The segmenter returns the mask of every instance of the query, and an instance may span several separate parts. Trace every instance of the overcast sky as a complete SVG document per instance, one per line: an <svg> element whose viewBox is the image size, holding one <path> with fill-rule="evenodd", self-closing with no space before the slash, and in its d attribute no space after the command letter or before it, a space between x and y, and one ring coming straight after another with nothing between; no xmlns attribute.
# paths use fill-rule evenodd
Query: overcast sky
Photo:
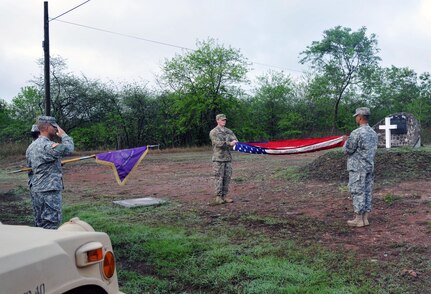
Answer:
<svg viewBox="0 0 431 294"><path fill-rule="evenodd" d="M284 71L297 78L306 68L299 63L299 54L314 41L322 40L323 31L339 25L356 31L365 25L368 35L374 33L377 37L382 66L409 67L418 73L431 72L431 0L189 0L91 0L78 8L50 22L50 56L59 56L66 59L69 71L78 75L82 74L91 79L99 79L104 82L126 83L149 81L152 86L155 74L159 73L162 62L184 52L179 47L195 49L197 40L216 39L220 44L238 49L253 64L250 78L271 69ZM42 70L36 62L43 57L43 0L0 0L0 98L10 102L33 77L41 74ZM81 4L87 0L50 0L49 5L49 17L54 18Z"/></svg>

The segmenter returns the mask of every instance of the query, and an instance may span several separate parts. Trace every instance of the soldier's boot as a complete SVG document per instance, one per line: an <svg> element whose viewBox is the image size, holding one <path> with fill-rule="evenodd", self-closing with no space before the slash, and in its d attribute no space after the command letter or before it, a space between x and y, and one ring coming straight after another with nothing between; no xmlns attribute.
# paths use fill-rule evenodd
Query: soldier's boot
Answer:
<svg viewBox="0 0 431 294"><path fill-rule="evenodd" d="M217 195L214 201L214 203L215 205L224 204L225 202L222 197L218 196Z"/></svg>
<svg viewBox="0 0 431 294"><path fill-rule="evenodd" d="M234 202L234 200L230 198L228 198L224 196L223 197L224 203L230 203Z"/></svg>
<svg viewBox="0 0 431 294"><path fill-rule="evenodd" d="M368 226L369 224L368 218L369 214L369 212L365 212L363 215L363 218L364 226Z"/></svg>
<svg viewBox="0 0 431 294"><path fill-rule="evenodd" d="M364 222L362 214L355 214L355 218L352 220L347 221L347 223L349 226L356 227L362 227L364 226Z"/></svg>

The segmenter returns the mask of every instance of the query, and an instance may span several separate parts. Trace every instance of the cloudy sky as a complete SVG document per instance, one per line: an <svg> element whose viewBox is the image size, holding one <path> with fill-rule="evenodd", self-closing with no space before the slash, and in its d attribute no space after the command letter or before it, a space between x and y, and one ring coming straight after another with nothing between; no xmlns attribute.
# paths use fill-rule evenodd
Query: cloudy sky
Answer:
<svg viewBox="0 0 431 294"><path fill-rule="evenodd" d="M368 35L374 33L377 37L382 66L409 67L418 73L431 72L431 0L204 0L89 0L50 0L49 5L49 17L54 18L83 3L83 5L50 22L50 56L59 56L66 59L69 71L78 75L82 74L91 79L99 79L104 82L112 81L116 83L149 81L150 85L154 85L154 75L158 73L162 62L184 52L181 48L196 49L196 40L216 39L221 44L239 49L246 58L253 63L250 78L269 70L282 70L297 78L306 68L299 63L299 54L311 43L322 39L323 31L339 25L350 28L355 31L365 25ZM32 78L41 74L42 70L37 61L43 57L43 0L0 0L0 7L0 98L10 102L20 91L21 87L29 85Z"/></svg>

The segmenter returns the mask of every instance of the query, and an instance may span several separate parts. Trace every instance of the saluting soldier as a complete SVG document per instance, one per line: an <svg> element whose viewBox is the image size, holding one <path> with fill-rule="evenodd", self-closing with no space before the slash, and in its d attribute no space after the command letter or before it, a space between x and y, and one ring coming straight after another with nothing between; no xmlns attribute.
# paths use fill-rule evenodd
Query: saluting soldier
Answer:
<svg viewBox="0 0 431 294"><path fill-rule="evenodd" d="M33 170L29 174L29 185L34 213L36 227L42 227L48 229L57 229L61 223L62 196L61 192L64 188L62 175L61 158L72 153L74 149L74 143L72 138L66 134L64 130L57 124L54 117L46 116L39 116L37 127L40 133L38 138L31 143L26 152L27 165ZM56 135L61 139L61 143L57 143L53 141Z"/></svg>
<svg viewBox="0 0 431 294"><path fill-rule="evenodd" d="M234 202L231 198L227 198L232 171L232 158L230 150L238 141L234 133L229 129L225 127L227 118L224 114L218 114L216 117L217 126L211 130L209 135L213 146L213 154L212 158L213 164L213 170L215 177L215 204L221 204Z"/></svg>
<svg viewBox="0 0 431 294"><path fill-rule="evenodd" d="M354 116L355 120L359 127L352 132L349 137L346 136L342 137L345 142L343 148L348 157L347 162L347 169L349 173L349 190L352 197L354 214L354 219L347 222L349 226L357 227L361 227L369 225L368 216L372 208L372 194L374 179L374 161L378 140L376 132L369 126L370 109L366 107L356 108Z"/></svg>

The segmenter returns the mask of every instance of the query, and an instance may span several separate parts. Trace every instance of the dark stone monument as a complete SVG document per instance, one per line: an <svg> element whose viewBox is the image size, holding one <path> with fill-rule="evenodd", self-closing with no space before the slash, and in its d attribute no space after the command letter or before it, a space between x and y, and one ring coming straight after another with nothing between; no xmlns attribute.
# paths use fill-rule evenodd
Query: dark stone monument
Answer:
<svg viewBox="0 0 431 294"><path fill-rule="evenodd" d="M388 116L390 119L390 126L396 126L396 128L390 128L390 136L391 140L390 145L392 147L420 147L421 143L421 139L420 135L421 129L420 124L413 115L409 113L402 112L400 113L396 113ZM372 127L376 132L378 136L378 147L386 147L385 129L381 129L385 124L385 118L384 118Z"/></svg>

